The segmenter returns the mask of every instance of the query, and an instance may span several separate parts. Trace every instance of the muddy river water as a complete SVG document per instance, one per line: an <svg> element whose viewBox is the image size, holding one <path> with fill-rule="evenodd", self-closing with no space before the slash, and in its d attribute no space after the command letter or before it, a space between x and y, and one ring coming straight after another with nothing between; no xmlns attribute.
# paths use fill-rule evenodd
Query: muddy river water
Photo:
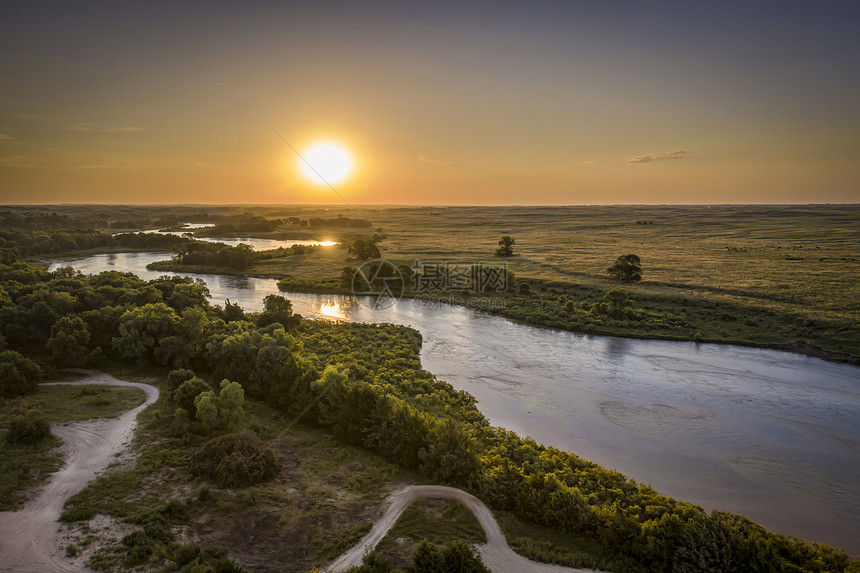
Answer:
<svg viewBox="0 0 860 573"><path fill-rule="evenodd" d="M860 387L860 368L780 351L722 345L628 339L583 335L530 327L461 307L430 305L405 299L382 311L345 296L282 293L292 301L295 312L307 317L366 322L388 322L412 326L423 334L422 366L478 399L478 406L491 422L617 470L664 493L708 508L742 513L773 530L843 547L854 555L860 554ZM208 283L214 305L229 299L250 311L260 311L264 295L278 292L275 280L194 274ZM89 274L109 270L129 271L149 280L166 273L147 271L147 263L168 258L167 253L127 253L95 256L53 264L74 267Z"/></svg>

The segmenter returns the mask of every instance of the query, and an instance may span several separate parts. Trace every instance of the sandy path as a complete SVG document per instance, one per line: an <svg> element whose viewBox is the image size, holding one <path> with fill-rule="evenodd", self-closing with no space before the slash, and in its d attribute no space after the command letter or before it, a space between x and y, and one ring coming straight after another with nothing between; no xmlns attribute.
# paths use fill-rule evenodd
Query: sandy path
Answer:
<svg viewBox="0 0 860 573"><path fill-rule="evenodd" d="M472 495L459 489L442 486L408 486L391 494L387 500L388 505L381 518L376 522L371 530L358 544L342 555L324 570L330 573L338 573L354 566L360 565L364 555L373 549L385 536L406 508L414 502L426 498L448 498L458 500L471 510L487 534L487 543L476 546L485 564L493 573L583 573L593 571L589 569L576 569L531 561L511 550L495 519L485 504Z"/></svg>
<svg viewBox="0 0 860 573"><path fill-rule="evenodd" d="M133 434L138 413L158 399L159 389L146 384L121 381L103 373L82 370L91 377L86 379L62 384L127 386L141 388L146 394L146 402L116 418L54 425L51 430L64 440L65 466L53 475L47 485L36 498L18 512L0 512L0 571L33 572L62 571L81 571L80 567L73 566L59 553L58 540L59 525L57 521L66 500L79 491L111 462L127 445Z"/></svg>

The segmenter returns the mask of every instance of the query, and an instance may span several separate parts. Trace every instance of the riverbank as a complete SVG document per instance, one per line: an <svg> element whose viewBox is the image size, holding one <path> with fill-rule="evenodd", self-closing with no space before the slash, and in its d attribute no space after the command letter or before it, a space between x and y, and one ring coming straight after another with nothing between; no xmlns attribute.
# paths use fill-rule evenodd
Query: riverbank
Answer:
<svg viewBox="0 0 860 573"><path fill-rule="evenodd" d="M608 289L569 282L551 281L528 277L521 277L504 292L494 293L461 292L434 294L416 293L407 288L400 294L401 298L413 299L429 305L460 305L474 308L524 324L584 334L630 338L726 344L781 350L841 362L860 364L860 327L843 322L819 321L788 313L776 312L772 309L745 305L704 296L684 286L660 285L665 292L653 294L653 285L617 284L630 294L629 310L614 316L601 306ZM147 269L159 271L277 279L280 291L317 294L350 295L353 290L336 277L317 279L279 275L272 272L243 272L223 267L180 264L172 259L148 264ZM522 284L528 285L524 293Z"/></svg>

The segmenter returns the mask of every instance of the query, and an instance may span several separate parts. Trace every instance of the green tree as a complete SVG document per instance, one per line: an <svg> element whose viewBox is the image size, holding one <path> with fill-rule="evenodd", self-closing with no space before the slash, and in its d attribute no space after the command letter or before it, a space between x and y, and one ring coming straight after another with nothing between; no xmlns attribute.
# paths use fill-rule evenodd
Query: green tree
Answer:
<svg viewBox="0 0 860 573"><path fill-rule="evenodd" d="M194 377L195 373L189 369L174 369L168 374L167 381L167 395L171 398L176 390L179 388L182 383Z"/></svg>
<svg viewBox="0 0 860 573"><path fill-rule="evenodd" d="M242 387L239 383L223 379L220 385L220 390L217 404L218 412L223 424L227 429L231 429L237 425L241 419L244 413L243 407L244 403L244 391Z"/></svg>
<svg viewBox="0 0 860 573"><path fill-rule="evenodd" d="M445 560L441 551L432 543L425 539L423 539L417 548L414 554L412 567L409 569L410 573L449 573L445 566Z"/></svg>
<svg viewBox="0 0 860 573"><path fill-rule="evenodd" d="M513 248L512 248L515 243L515 239L508 235L504 235L498 242L499 248L495 252L496 256L504 257L508 257L513 256Z"/></svg>
<svg viewBox="0 0 860 573"><path fill-rule="evenodd" d="M177 406L183 409L190 414L196 414L195 400L199 394L212 390L211 386L201 379L196 376L182 383L174 393L172 397Z"/></svg>
<svg viewBox="0 0 860 573"><path fill-rule="evenodd" d="M194 398L195 417L202 425L207 430L213 430L221 425L218 412L217 398L213 390L209 390L200 393Z"/></svg>
<svg viewBox="0 0 860 573"><path fill-rule="evenodd" d="M140 363L155 362L155 351L162 343L164 338L181 335L179 327L179 318L173 309L166 304L161 302L131 309L125 312L120 319L118 330L120 336L113 338L113 347L125 358L135 359Z"/></svg>
<svg viewBox="0 0 860 573"><path fill-rule="evenodd" d="M47 349L51 352L53 363L59 366L80 366L84 361L90 337L89 329L83 319L77 316L73 317L64 316L54 323L51 329L51 335L46 344Z"/></svg>
<svg viewBox="0 0 860 573"><path fill-rule="evenodd" d="M348 289L352 288L354 278L356 273L356 269L352 267L346 266L348 267L343 267L339 279L339 283L342 288Z"/></svg>
<svg viewBox="0 0 860 573"><path fill-rule="evenodd" d="M298 315L294 315L292 309L292 303L286 298L279 295L271 294L264 297L264 311L260 315L258 321L258 326L264 326L275 323L279 323L286 328L291 328L297 325L299 320Z"/></svg>
<svg viewBox="0 0 860 573"><path fill-rule="evenodd" d="M444 571L451 573L491 573L483 563L480 557L471 546L460 540L455 540L443 551Z"/></svg>
<svg viewBox="0 0 860 573"><path fill-rule="evenodd" d="M236 426L243 416L244 392L241 384L224 379L220 385L220 391L217 397L214 391L210 390L200 392L194 399L196 417L205 429L209 430L225 428L230 429Z"/></svg>
<svg viewBox="0 0 860 573"><path fill-rule="evenodd" d="M222 315L223 319L227 322L247 320L247 317L238 303L231 303L229 299L226 299L224 309Z"/></svg>
<svg viewBox="0 0 860 573"><path fill-rule="evenodd" d="M458 424L449 418L442 422L436 423L431 430L427 440L428 446L420 455L422 472L434 479L439 481L461 485L469 485L477 475L480 465L475 452L476 446L474 439L470 436L468 428Z"/></svg>
<svg viewBox="0 0 860 573"><path fill-rule="evenodd" d="M35 362L15 351L0 352L0 397L10 398L35 392L37 383L42 377L42 370Z"/></svg>
<svg viewBox="0 0 860 573"><path fill-rule="evenodd" d="M349 256L359 260L368 260L380 258L380 251L376 244L376 237L368 239L357 239L350 244L348 248L348 254Z"/></svg>
<svg viewBox="0 0 860 573"><path fill-rule="evenodd" d="M608 268L607 272L614 277L626 282L633 282L641 280L642 272L640 258L634 254L629 254L618 257L613 265Z"/></svg>

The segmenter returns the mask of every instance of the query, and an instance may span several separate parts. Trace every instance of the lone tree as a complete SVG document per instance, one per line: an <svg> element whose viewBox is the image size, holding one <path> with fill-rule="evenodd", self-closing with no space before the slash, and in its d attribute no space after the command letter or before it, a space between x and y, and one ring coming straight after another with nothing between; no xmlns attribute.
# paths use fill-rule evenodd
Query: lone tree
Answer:
<svg viewBox="0 0 860 573"><path fill-rule="evenodd" d="M515 243L515 240L510 235L504 235L498 242L499 248L495 252L495 256L508 257L513 256L513 251L512 247Z"/></svg>
<svg viewBox="0 0 860 573"><path fill-rule="evenodd" d="M641 270L640 259L637 255L629 254L618 257L613 265L607 269L611 275L625 282L633 282L641 280Z"/></svg>
<svg viewBox="0 0 860 573"><path fill-rule="evenodd" d="M349 256L359 260L368 260L380 258L380 251L376 244L380 240L375 236L372 238L362 239L358 239L352 242L348 248L348 254Z"/></svg>

